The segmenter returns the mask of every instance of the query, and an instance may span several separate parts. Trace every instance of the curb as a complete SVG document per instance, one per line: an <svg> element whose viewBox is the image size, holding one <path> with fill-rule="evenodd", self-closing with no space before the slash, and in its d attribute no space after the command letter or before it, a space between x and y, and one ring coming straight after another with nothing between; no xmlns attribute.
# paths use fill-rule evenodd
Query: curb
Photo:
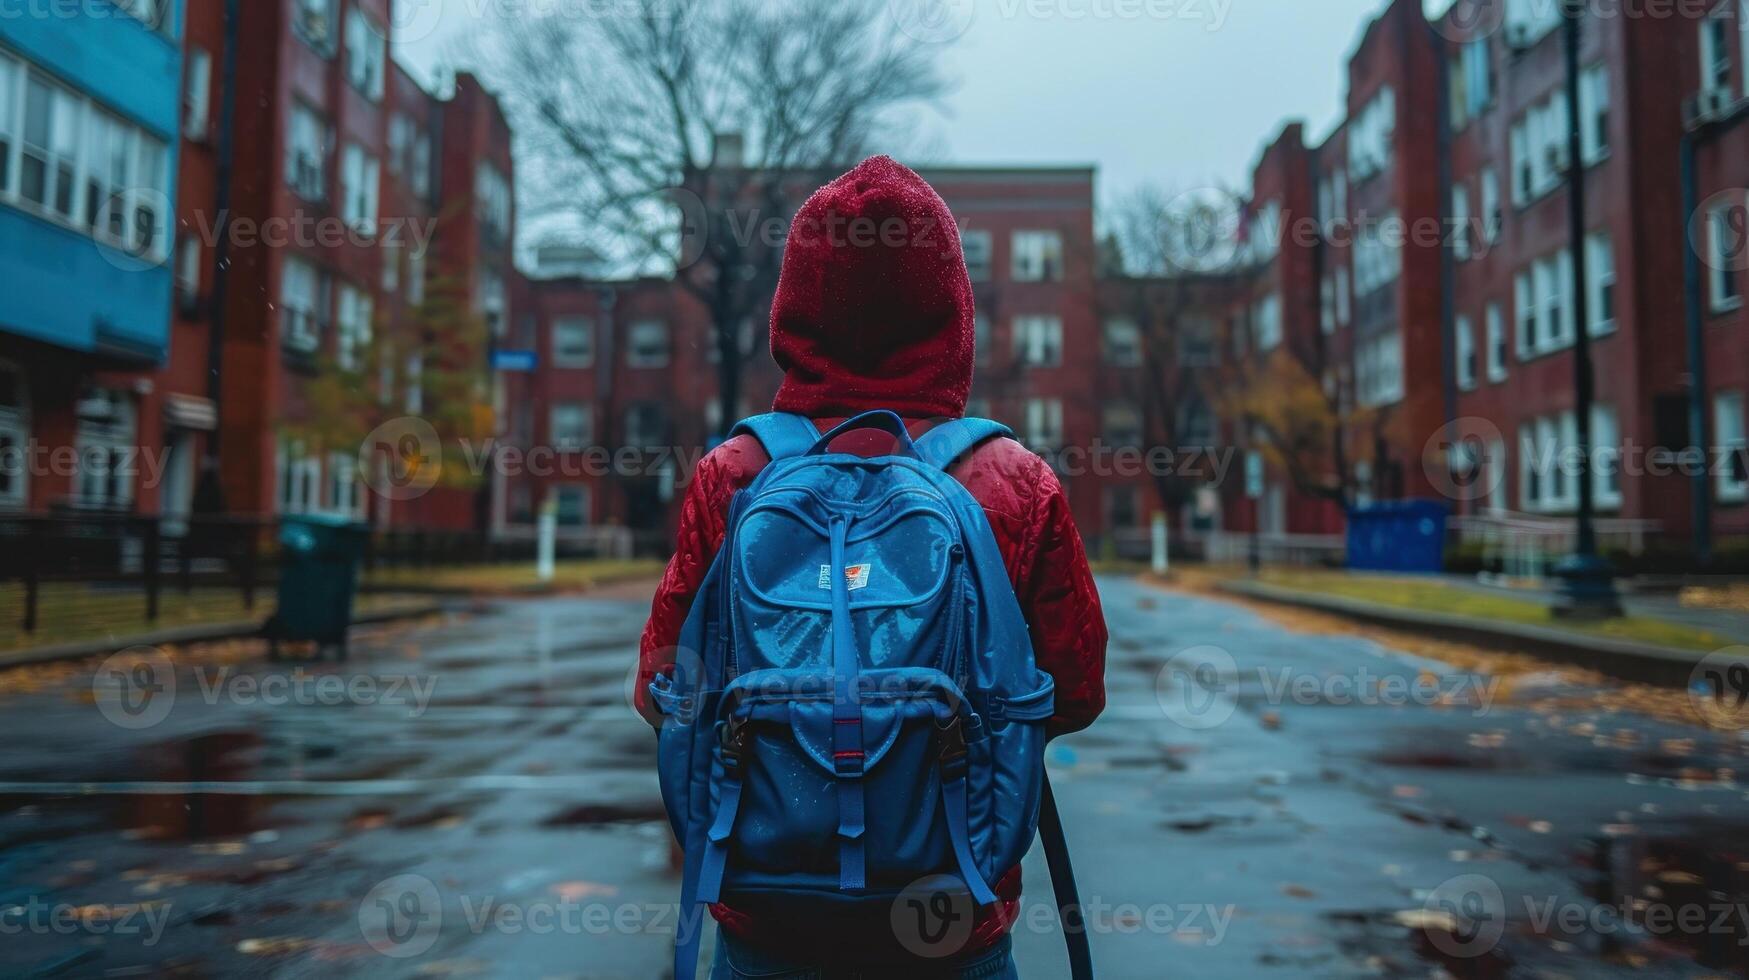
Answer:
<svg viewBox="0 0 1749 980"><path fill-rule="evenodd" d="M263 620L243 620L176 627L130 635L29 648L0 653L0 669L78 659L110 654L136 646L168 646L261 636ZM352 620L352 626L372 625L427 616L457 607L455 602L428 601L409 605L358 614Z"/></svg>
<svg viewBox="0 0 1749 980"><path fill-rule="evenodd" d="M1706 652L1659 646L1605 636L1579 636L1572 632L1549 627L1481 619L1455 614L1408 609L1254 582L1228 581L1215 583L1217 590L1245 598L1331 613L1366 622L1423 633L1441 639L1464 641L1528 653L1555 661L1597 670L1619 679L1681 689L1689 687L1694 669L1705 656Z"/></svg>

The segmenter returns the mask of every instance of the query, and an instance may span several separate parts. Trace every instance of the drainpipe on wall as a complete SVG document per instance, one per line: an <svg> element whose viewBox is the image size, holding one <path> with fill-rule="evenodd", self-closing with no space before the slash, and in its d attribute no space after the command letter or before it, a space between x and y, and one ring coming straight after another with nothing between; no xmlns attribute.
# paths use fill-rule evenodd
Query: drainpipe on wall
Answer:
<svg viewBox="0 0 1749 980"><path fill-rule="evenodd" d="M219 118L215 198L215 230L213 285L208 314L207 396L213 405L215 416L213 429L208 433L193 508L196 513L217 514L225 510L220 460L223 419L222 378L229 268L229 225L232 177L234 166L237 48L241 0L225 0L221 81L223 87Z"/></svg>
<svg viewBox="0 0 1749 980"><path fill-rule="evenodd" d="M1703 319L1701 312L1701 262L1698 250L1689 232L1699 206L1696 167L1697 133L1685 130L1680 145L1682 232L1685 238L1684 255L1684 292L1686 337L1689 368L1689 429L1693 445L1704 448L1707 444L1706 375ZM1691 475L1693 545L1697 563L1704 567L1711 562L1711 504L1709 467L1702 465Z"/></svg>
<svg viewBox="0 0 1749 980"><path fill-rule="evenodd" d="M1448 424L1455 420L1457 413L1455 330L1455 252L1450 230L1443 227L1445 218L1453 214L1454 177L1453 173L1449 67L1447 45L1430 23L1427 29L1438 55L1436 59L1437 82L1438 174L1442 232L1441 261L1441 344L1443 419ZM1467 234L1467 229L1454 229L1459 234Z"/></svg>

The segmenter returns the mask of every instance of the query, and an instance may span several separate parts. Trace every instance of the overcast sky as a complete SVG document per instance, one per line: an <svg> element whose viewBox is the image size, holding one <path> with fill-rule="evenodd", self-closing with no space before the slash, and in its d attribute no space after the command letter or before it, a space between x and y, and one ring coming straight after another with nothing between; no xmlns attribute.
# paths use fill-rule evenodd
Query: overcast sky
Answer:
<svg viewBox="0 0 1749 980"><path fill-rule="evenodd" d="M1048 163L1095 164L1099 169L1099 198L1105 203L1145 181L1174 192L1214 184L1242 185L1260 150L1288 119L1304 118L1319 137L1338 119L1346 76L1344 64L1366 22L1386 0L851 0L888 3L901 13L916 3L939 3L949 19L913 24L916 35L958 34L943 46L943 66L958 85L941 112L926 116L921 143L938 162L966 164ZM491 0L396 0L415 6L395 52L404 65L426 80L439 76L451 53L479 23L474 12L491 6Z"/></svg>

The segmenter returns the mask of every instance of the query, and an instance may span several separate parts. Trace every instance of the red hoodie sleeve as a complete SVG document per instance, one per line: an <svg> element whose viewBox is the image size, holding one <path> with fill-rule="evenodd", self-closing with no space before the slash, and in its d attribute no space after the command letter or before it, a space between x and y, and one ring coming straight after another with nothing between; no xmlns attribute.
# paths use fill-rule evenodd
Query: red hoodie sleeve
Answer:
<svg viewBox="0 0 1749 980"><path fill-rule="evenodd" d="M1078 731L1091 725L1105 706L1105 662L1108 633L1094 579L1063 488L1049 466L1040 466L1029 524L1034 529L1031 555L1024 555L1016 591L1026 616L1038 667L1052 676L1055 684L1055 713L1047 727L1051 737Z"/></svg>
<svg viewBox="0 0 1749 980"><path fill-rule="evenodd" d="M701 460L685 493L678 524L676 549L655 594L650 615L640 642L639 665L633 703L640 714L653 725L660 727L661 717L649 700L648 685L656 674L674 663L674 648L693 601L724 538L728 504L736 488L734 476L713 454Z"/></svg>

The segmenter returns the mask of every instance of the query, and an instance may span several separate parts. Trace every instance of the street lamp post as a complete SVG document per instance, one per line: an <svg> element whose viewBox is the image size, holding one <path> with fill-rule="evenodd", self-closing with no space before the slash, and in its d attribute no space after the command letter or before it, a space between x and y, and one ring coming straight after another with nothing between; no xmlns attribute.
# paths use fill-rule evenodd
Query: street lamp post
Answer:
<svg viewBox="0 0 1749 980"><path fill-rule="evenodd" d="M1569 117L1567 175L1569 198L1569 242L1573 256L1574 286L1573 320L1575 324L1573 349L1578 503L1575 551L1556 564L1555 573L1560 583L1560 600L1555 607L1559 615L1600 619L1621 614L1621 608L1610 563L1598 554L1595 528L1591 417L1594 395L1594 374L1591 360L1587 283L1585 167L1583 154L1580 69L1581 25L1586 0L1563 0L1567 108Z"/></svg>

